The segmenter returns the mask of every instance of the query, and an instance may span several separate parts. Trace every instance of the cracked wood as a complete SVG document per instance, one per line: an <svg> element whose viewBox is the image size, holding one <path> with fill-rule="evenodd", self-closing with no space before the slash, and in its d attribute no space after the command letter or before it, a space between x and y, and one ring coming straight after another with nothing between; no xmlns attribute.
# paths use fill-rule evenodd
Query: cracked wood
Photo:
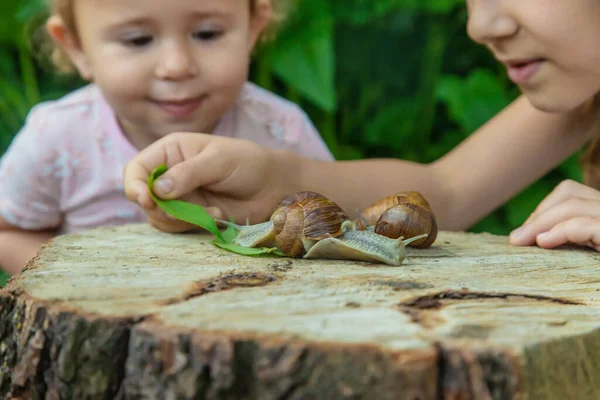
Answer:
<svg viewBox="0 0 600 400"><path fill-rule="evenodd" d="M25 271L0 292L0 398L96 399L252 399L596 399L600 391L600 305L600 255L580 249L547 250L507 246L505 237L441 232L435 246L426 250L408 249L408 257L400 267L351 262L239 256L213 247L208 236L195 234L165 234L142 224L123 227L98 229L80 234L59 237L43 248Z"/></svg>

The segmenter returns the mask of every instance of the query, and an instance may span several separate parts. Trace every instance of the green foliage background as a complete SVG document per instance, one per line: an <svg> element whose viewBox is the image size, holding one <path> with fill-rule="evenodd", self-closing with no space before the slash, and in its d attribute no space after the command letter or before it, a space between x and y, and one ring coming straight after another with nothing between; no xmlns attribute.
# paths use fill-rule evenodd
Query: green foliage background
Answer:
<svg viewBox="0 0 600 400"><path fill-rule="evenodd" d="M258 49L252 64L251 80L301 105L308 113L337 159L355 159L375 157L391 157L423 162L431 162L448 152L518 95L517 88L508 81L504 70L484 48L472 42L466 35L466 11L463 0L299 0L273 41L267 42ZM43 21L43 0L4 0L0 5L0 155L22 124L30 108L39 101L57 98L85 83L75 77L58 77L45 62L38 62L35 56L39 49L31 45L33 28ZM539 201L562 179L569 178L582 181L576 155L474 226L471 230L505 234L523 222Z"/></svg>

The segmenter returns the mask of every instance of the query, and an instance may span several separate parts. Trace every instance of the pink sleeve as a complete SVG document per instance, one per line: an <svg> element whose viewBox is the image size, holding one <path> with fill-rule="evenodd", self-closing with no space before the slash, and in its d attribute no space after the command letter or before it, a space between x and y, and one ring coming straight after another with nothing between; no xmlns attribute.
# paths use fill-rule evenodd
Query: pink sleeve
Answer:
<svg viewBox="0 0 600 400"><path fill-rule="evenodd" d="M287 125L288 130L287 134L291 136L296 144L297 148L296 152L303 157L326 161L334 161L335 159L324 141L314 125L304 111L298 107L297 110L297 117L292 119Z"/></svg>
<svg viewBox="0 0 600 400"><path fill-rule="evenodd" d="M8 149L0 159L0 216L10 224L23 229L44 229L57 227L61 222L60 202L61 162L56 146L56 140L48 135L44 134L45 130L52 128L52 123L44 117L44 109L34 108L29 114L25 124L13 140Z"/></svg>

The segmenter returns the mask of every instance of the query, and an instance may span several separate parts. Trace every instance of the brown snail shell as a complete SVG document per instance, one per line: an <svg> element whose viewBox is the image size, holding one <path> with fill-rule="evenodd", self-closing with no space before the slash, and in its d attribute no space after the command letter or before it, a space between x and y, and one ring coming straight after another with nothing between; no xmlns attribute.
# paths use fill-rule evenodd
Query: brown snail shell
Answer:
<svg viewBox="0 0 600 400"><path fill-rule="evenodd" d="M291 205L296 202L304 199L315 198L327 199L325 196L319 193L311 191L300 191L295 193L294 193L283 198L277 206L276 210L282 207L286 207Z"/></svg>
<svg viewBox="0 0 600 400"><path fill-rule="evenodd" d="M395 194L381 199L363 211L361 217L355 221L355 230L372 230L376 233L393 239L402 238L411 238L423 234L427 234L427 236L408 245L419 248L426 248L432 245L437 237L438 230L435 216L428 202L419 192L410 191Z"/></svg>
<svg viewBox="0 0 600 400"><path fill-rule="evenodd" d="M408 203L401 203L386 210L381 216L375 226L374 231L376 233L391 238L397 238L402 237L407 238L411 238L421 234L427 234L426 238L412 242L411 246L419 248L428 248L436 239L438 230L436 221L431 211L424 209L416 204Z"/></svg>
<svg viewBox="0 0 600 400"><path fill-rule="evenodd" d="M277 247L284 255L292 257L302 257L310 247L320 240L327 237L336 237L342 235L342 222L349 220L348 215L334 202L315 192L299 192L283 199L273 213L269 221L264 223L239 227L239 233L235 240L236 244L246 247Z"/></svg>

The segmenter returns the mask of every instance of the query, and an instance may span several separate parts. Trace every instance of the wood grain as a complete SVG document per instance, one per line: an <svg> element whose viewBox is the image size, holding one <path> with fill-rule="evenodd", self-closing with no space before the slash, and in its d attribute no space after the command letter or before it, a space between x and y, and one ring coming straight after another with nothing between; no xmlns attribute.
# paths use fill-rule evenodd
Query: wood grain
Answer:
<svg viewBox="0 0 600 400"><path fill-rule="evenodd" d="M91 399L441 399L600 399L600 255L590 250L568 248L549 250L508 246L506 238L492 235L441 232L433 248L423 250L411 249L403 265L398 267L357 262L238 256L212 246L207 235L163 233L145 225L132 225L58 237L45 246L20 276L13 278L0 293L0 398Z"/></svg>

